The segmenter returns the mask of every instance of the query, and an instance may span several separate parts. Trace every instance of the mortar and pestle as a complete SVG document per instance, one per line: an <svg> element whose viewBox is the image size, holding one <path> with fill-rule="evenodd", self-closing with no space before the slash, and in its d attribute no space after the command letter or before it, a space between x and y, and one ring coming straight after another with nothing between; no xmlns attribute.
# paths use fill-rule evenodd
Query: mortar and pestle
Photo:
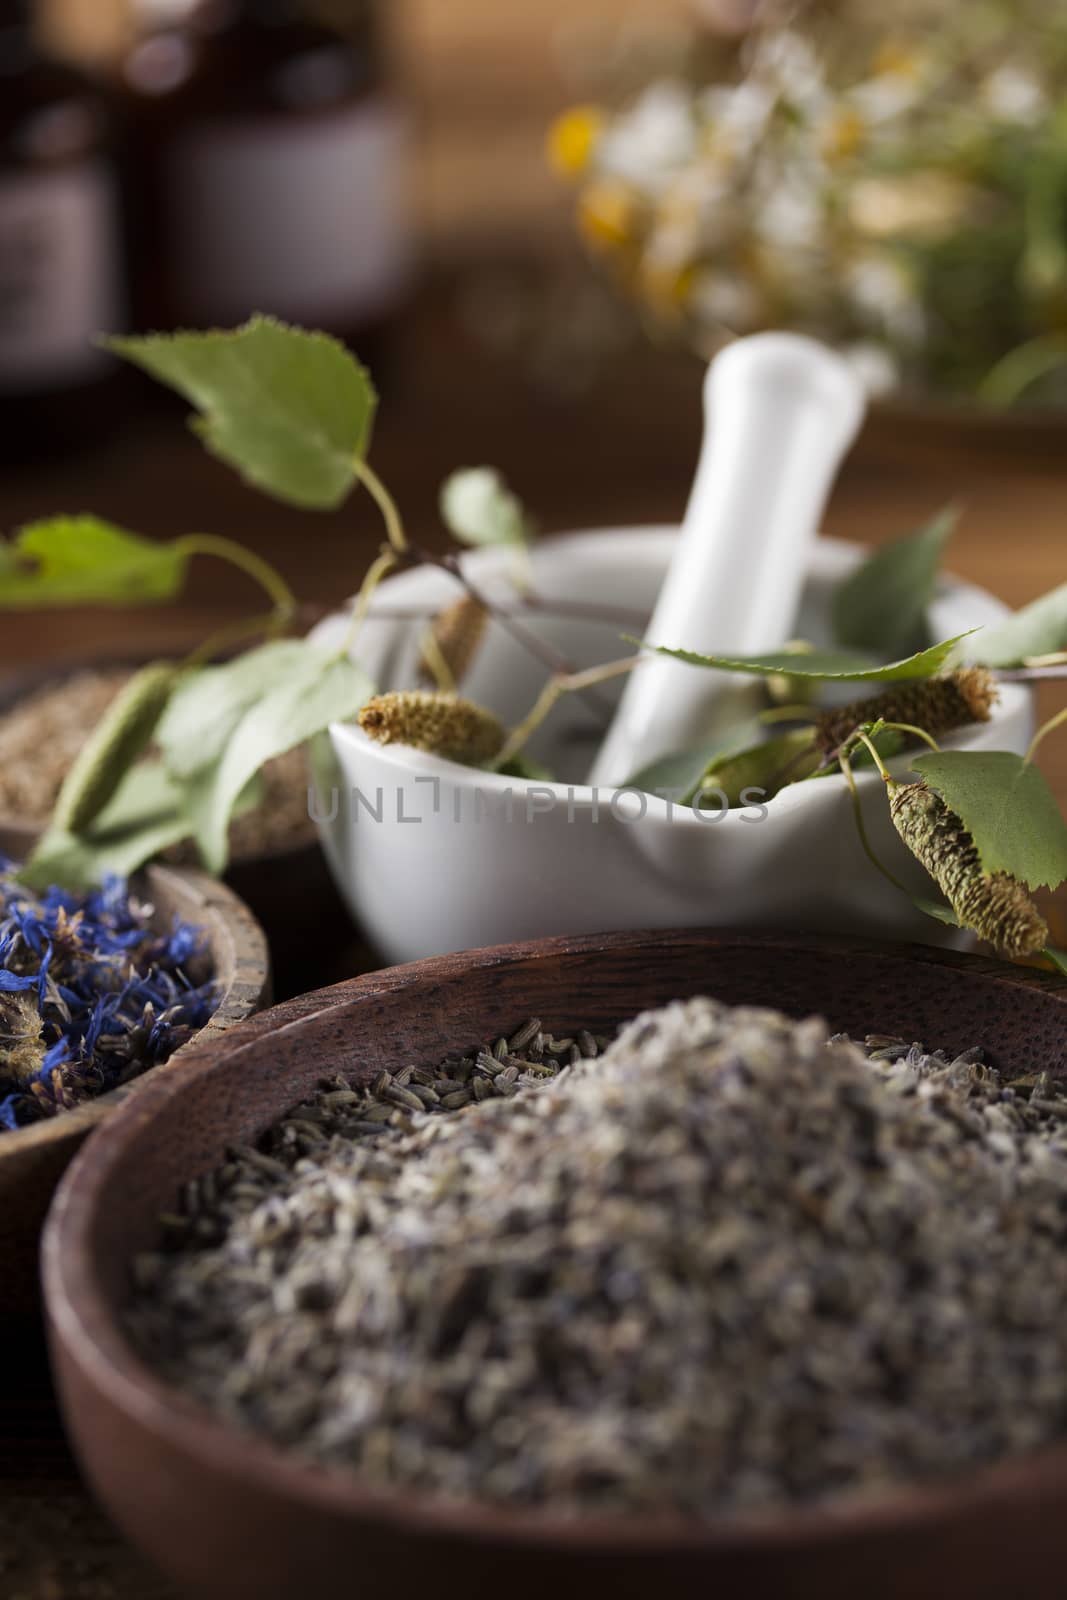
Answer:
<svg viewBox="0 0 1067 1600"><path fill-rule="evenodd" d="M494 775L400 745L376 745L357 726L334 724L314 760L321 838L332 873L355 919L388 962L553 934L680 926L773 928L949 943L961 937L927 918L870 867L859 842L847 789L841 781L792 784L759 807L705 813L624 786L647 763L737 724L756 703L753 681L651 656L624 683L600 687L601 717L579 695L565 696L529 744L529 754L561 777L557 783ZM672 646L735 656L773 649L796 637L829 644L832 591L865 558L862 547L816 536L832 482L863 418L863 395L844 361L810 339L776 332L736 342L712 363L705 387L705 444L682 527L610 528L544 540L531 550L531 585L542 601L585 602L634 616L630 626L540 611L531 623L546 642L580 669L625 655L624 632ZM382 690L414 686L423 626L398 614L439 610L456 599L455 581L439 569L421 568L391 579L380 588L357 645L360 658ZM462 691L513 726L526 714L545 682L546 670L493 620ZM1005 685L990 721L948 738L950 747L1025 752L1032 730L1032 695L1019 685ZM935 638L997 623L1008 613L1002 603L974 586L944 576L929 615ZM916 893L929 893L927 876L900 848L880 795L881 779L870 770L856 774L873 845ZM514 602L508 553L486 548L464 556L465 572L488 596ZM317 638L339 642L349 618L339 614L319 625Z"/></svg>

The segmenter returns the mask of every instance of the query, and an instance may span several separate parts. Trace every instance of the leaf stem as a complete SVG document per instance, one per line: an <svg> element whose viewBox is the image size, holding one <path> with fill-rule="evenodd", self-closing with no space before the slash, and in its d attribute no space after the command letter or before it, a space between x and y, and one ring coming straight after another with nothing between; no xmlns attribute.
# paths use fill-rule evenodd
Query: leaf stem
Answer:
<svg viewBox="0 0 1067 1600"><path fill-rule="evenodd" d="M423 662L432 675L438 690L445 693L456 693L458 686L450 665L445 656L431 627L425 630L421 644L421 654Z"/></svg>
<svg viewBox="0 0 1067 1600"><path fill-rule="evenodd" d="M366 572L354 605L351 617L338 654L343 656L349 653L361 626L367 615L373 595L383 578L398 565L398 556L394 548L384 545Z"/></svg>
<svg viewBox="0 0 1067 1600"><path fill-rule="evenodd" d="M186 670L196 669L211 661L215 656L228 649L230 645L238 643L263 631L276 632L280 619L279 611L229 623L214 631L186 657L183 666Z"/></svg>
<svg viewBox="0 0 1067 1600"><path fill-rule="evenodd" d="M375 501L383 517L390 546L398 554L408 553L409 546L402 519L395 501L383 482L366 460L358 456L354 461L355 476L364 486Z"/></svg>
<svg viewBox="0 0 1067 1600"><path fill-rule="evenodd" d="M206 555L227 561L244 572L258 583L272 601L280 620L288 620L296 611L297 601L287 582L273 566L254 552L236 542L220 536L205 534L191 534L176 540L175 548L185 556Z"/></svg>
<svg viewBox="0 0 1067 1600"><path fill-rule="evenodd" d="M882 728L889 731L895 731L911 735L926 743L935 753L940 753L941 746L927 731L916 725L893 722L882 722Z"/></svg>
<svg viewBox="0 0 1067 1600"><path fill-rule="evenodd" d="M544 721L562 695L568 692L580 692L629 672L645 658L634 656L576 672L556 674L545 684L530 712L511 732L494 765L498 768L514 758Z"/></svg>
<svg viewBox="0 0 1067 1600"><path fill-rule="evenodd" d="M867 748L878 771L883 780L888 784L891 780L891 776L873 740L865 730L860 727L854 737ZM847 769L848 774L851 775L851 769L847 755L843 754L840 758L844 764L843 770ZM888 727L888 723L882 725Z"/></svg>
<svg viewBox="0 0 1067 1600"><path fill-rule="evenodd" d="M855 821L859 838L864 852L873 865L890 883L904 894L909 893L901 881L884 865L875 852L871 844L862 810L862 805L852 769L847 755L843 748L838 755L839 764L850 793ZM872 754L880 768L881 764L877 751L871 746ZM889 782L889 775L883 770L883 775Z"/></svg>
<svg viewBox="0 0 1067 1600"><path fill-rule="evenodd" d="M1031 742L1024 759L1025 764L1031 763L1041 743L1046 736L1060 726L1067 722L1067 707L1064 707L1061 711L1048 720L1035 734Z"/></svg>

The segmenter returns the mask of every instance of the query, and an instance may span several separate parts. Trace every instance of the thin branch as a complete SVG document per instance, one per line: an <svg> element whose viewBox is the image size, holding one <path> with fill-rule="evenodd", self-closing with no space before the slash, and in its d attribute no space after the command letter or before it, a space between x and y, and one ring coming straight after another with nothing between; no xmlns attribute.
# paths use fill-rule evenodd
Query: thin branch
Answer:
<svg viewBox="0 0 1067 1600"><path fill-rule="evenodd" d="M400 558L394 547L388 545L383 547L367 571L353 608L349 624L339 653L343 655L350 651L361 626L366 617L375 591L384 577L396 567Z"/></svg>
<svg viewBox="0 0 1067 1600"><path fill-rule="evenodd" d="M1006 669L998 669L994 674L996 681L1006 683L1026 683L1067 678L1067 663Z"/></svg>
<svg viewBox="0 0 1067 1600"><path fill-rule="evenodd" d="M562 695L569 692L580 693L595 685L627 673L646 658L635 656L576 672L555 675L545 684L531 710L523 720L513 729L497 759L496 766L503 766L517 754L544 721Z"/></svg>
<svg viewBox="0 0 1067 1600"><path fill-rule="evenodd" d="M1035 734L1026 753L1025 761L1028 765L1033 759L1041 743L1045 737L1057 728L1067 722L1067 706L1040 727Z"/></svg>
<svg viewBox="0 0 1067 1600"><path fill-rule="evenodd" d="M470 597L500 623L516 643L537 659L555 677L579 677L575 664L547 644L513 616L502 615L497 607L465 574L455 554L438 555L411 546L405 554L410 564L430 565L447 572L460 583ZM588 687L577 690L582 694L588 704L592 705L601 719L610 720L612 707Z"/></svg>

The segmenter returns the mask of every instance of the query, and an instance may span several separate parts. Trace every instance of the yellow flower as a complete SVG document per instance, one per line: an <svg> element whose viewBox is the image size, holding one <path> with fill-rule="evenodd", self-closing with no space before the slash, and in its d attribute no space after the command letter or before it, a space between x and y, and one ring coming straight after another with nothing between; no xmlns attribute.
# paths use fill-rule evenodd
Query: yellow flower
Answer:
<svg viewBox="0 0 1067 1600"><path fill-rule="evenodd" d="M637 200L632 190L618 179L603 179L590 184L583 192L578 200L577 217L580 230L588 245L597 249L617 248L630 242L636 233L639 210Z"/></svg>
<svg viewBox="0 0 1067 1600"><path fill-rule="evenodd" d="M875 55L872 65L874 76L893 76L913 79L919 76L925 63L925 57L920 49L899 39L888 39L882 43Z"/></svg>
<svg viewBox="0 0 1067 1600"><path fill-rule="evenodd" d="M824 159L831 165L847 161L854 157L862 146L867 130L866 121L855 107L846 105L836 109L822 133L821 148Z"/></svg>
<svg viewBox="0 0 1067 1600"><path fill-rule="evenodd" d="M566 178L577 176L587 170L604 126L604 114L597 106L581 105L570 109L558 117L550 127L547 138L547 153L550 164L559 175Z"/></svg>
<svg viewBox="0 0 1067 1600"><path fill-rule="evenodd" d="M661 315L673 315L686 306L691 296L695 277L694 265L658 260L647 254L641 262L639 277L639 288L642 297L652 310Z"/></svg>

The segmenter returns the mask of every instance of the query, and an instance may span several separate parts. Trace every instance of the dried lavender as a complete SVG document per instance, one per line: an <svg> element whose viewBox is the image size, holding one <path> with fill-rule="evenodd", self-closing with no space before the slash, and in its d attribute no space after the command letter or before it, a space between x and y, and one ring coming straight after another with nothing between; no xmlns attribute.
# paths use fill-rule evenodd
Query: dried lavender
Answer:
<svg viewBox="0 0 1067 1600"><path fill-rule="evenodd" d="M638 1018L597 1061L595 1040L548 1041L539 1029L429 1070L382 1075L367 1091L336 1082L290 1114L259 1151L235 1152L227 1166L188 1188L182 1214L166 1219L173 1250L139 1259L130 1326L142 1349L171 1379L236 1423L379 1485L524 1504L713 1516L726 1509L880 1488L892 1480L933 1478L1037 1447L1067 1425L1067 1101L1045 1077L1004 1082L973 1049L954 1059L899 1040L827 1041L824 1025L698 999Z"/></svg>
<svg viewBox="0 0 1067 1600"><path fill-rule="evenodd" d="M90 894L78 895L52 887L39 897L26 889L7 862L0 864L0 1130L12 1130L55 1115L120 1085L168 1057L211 1017L218 1000L203 931L176 918L169 934L152 928L152 909L116 878Z"/></svg>

